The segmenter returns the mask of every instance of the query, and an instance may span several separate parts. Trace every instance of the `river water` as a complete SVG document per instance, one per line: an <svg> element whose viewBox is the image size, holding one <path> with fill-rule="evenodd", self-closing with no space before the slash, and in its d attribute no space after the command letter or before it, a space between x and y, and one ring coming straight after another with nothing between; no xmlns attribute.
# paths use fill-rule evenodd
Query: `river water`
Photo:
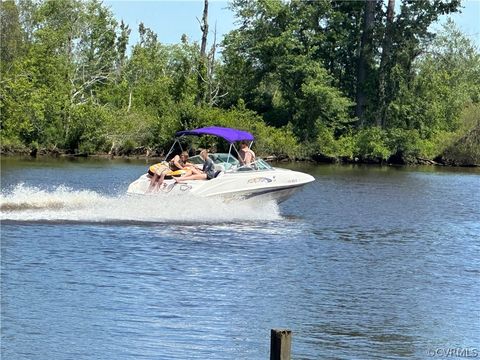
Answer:
<svg viewBox="0 0 480 360"><path fill-rule="evenodd" d="M70 159L39 160L3 158L1 174L1 356L6 359L269 359L270 328L287 328L293 330L292 357L296 359L384 359L445 357L449 352L480 357L480 171L476 169L410 168L316 165L285 165L312 174L317 179L283 204L222 203L216 200L178 198L168 202L154 198L144 200L125 196L126 186L146 170L145 161Z"/></svg>

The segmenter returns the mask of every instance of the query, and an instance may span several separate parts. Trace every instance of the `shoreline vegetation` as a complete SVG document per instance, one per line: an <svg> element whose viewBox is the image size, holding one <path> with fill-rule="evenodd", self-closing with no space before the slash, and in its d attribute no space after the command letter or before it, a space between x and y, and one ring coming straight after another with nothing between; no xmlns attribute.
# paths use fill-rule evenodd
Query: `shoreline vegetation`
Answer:
<svg viewBox="0 0 480 360"><path fill-rule="evenodd" d="M430 159L419 157L404 159L393 156L386 160L378 158L370 159L337 157L327 156L322 154L318 154L307 158L291 158L284 156L266 155L263 159L269 162L289 163L300 162L307 162L319 164L366 164L387 166L396 165L409 166L424 165L439 166L462 167L480 167L480 164L464 161L459 161L452 158L448 158L438 157L434 159ZM159 161L165 160L165 151L158 152L142 147L133 149L127 152L107 153L73 153L68 151L56 149L31 149L1 150L0 156L13 157L52 158L78 158L121 159L139 159Z"/></svg>
<svg viewBox="0 0 480 360"><path fill-rule="evenodd" d="M217 42L216 34L208 27L208 0L204 0L204 10L199 29L201 42L192 41L184 34L177 44L162 44L155 33L141 22L136 30L114 17L108 6L97 0L0 1L0 153L39 156L161 157L171 146L173 134L180 130L216 125L246 130L255 135L254 151L260 156L281 161L308 161L333 163L420 164L459 166L480 166L480 53L478 47L448 19L441 28L437 25L440 17L461 11L461 0L435 1L390 0L356 1L233 1L228 4L238 20L237 27ZM206 137L198 140L198 147L223 146ZM138 31L138 42L129 46L131 31Z"/></svg>

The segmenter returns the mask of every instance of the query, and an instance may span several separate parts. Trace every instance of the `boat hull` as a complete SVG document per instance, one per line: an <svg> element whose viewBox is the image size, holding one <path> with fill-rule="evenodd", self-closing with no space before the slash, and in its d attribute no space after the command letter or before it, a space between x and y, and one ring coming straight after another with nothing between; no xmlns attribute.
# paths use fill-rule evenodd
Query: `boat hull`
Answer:
<svg viewBox="0 0 480 360"><path fill-rule="evenodd" d="M271 169L264 171L247 171L231 173L225 172L219 174L215 179L209 180L191 180L184 183L177 183L173 180L167 180L159 187L158 191L153 192L149 192L150 179L144 175L130 185L127 192L130 194L136 194L147 195L151 194L174 195L194 195L200 197L222 197L225 201L244 200L275 201L279 203L285 201L304 185L315 180L312 176L299 172L283 169Z"/></svg>

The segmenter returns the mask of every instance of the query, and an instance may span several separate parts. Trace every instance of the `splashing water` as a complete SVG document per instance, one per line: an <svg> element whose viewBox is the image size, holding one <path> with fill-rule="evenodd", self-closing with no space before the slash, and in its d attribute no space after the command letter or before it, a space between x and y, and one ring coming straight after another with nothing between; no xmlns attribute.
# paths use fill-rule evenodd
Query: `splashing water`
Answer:
<svg viewBox="0 0 480 360"><path fill-rule="evenodd" d="M0 195L0 220L29 221L88 221L99 222L122 221L159 222L224 222L244 220L276 220L280 218L278 206L275 202L254 203L246 201L225 203L220 198L202 198L190 196L172 196L166 197L161 195L141 196L131 196L127 195L109 196L88 190L76 190L63 186L50 190L27 186L20 184L8 192L2 191Z"/></svg>

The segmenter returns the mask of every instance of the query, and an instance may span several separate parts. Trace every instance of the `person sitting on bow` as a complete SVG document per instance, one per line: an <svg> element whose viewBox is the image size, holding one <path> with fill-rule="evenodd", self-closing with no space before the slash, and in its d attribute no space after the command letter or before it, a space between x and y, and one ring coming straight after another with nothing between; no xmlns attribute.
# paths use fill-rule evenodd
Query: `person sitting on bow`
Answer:
<svg viewBox="0 0 480 360"><path fill-rule="evenodd" d="M150 178L150 184L147 193L154 192L158 191L160 187L164 180L166 173L170 171L170 169L167 163L165 162L159 162L161 163L157 163L150 166L147 172L147 177Z"/></svg>
<svg viewBox="0 0 480 360"><path fill-rule="evenodd" d="M190 167L194 167L194 165L188 162L188 158L189 158L188 152L184 151L179 155L175 155L169 162L169 166L172 171L185 170Z"/></svg>
<svg viewBox="0 0 480 360"><path fill-rule="evenodd" d="M187 175L200 172L194 165L188 162L188 152L184 151L179 155L174 156L168 163L164 161L160 163L155 164L149 167L147 176L150 178L150 184L149 188L146 192L157 192L160 188L163 183L166 176L179 176L180 174ZM175 174L175 172L179 172L179 174Z"/></svg>

